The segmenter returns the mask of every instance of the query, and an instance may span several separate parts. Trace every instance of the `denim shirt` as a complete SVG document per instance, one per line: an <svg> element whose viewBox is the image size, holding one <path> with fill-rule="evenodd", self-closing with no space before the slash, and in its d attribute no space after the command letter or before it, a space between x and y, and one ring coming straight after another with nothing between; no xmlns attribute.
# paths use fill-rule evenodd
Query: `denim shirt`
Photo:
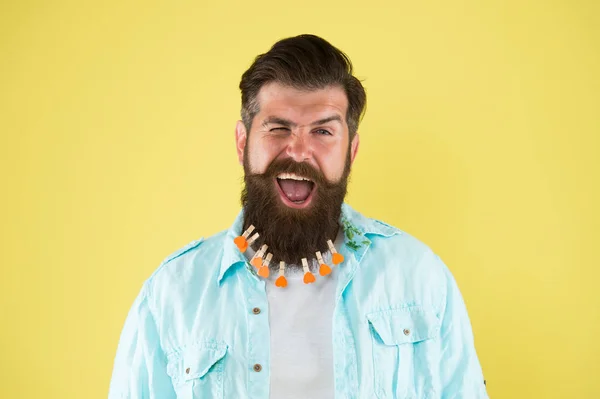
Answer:
<svg viewBox="0 0 600 399"><path fill-rule="evenodd" d="M343 203L340 224L344 230L344 245L337 250L346 258L339 267L332 327L334 368L320 373L333 373L336 399L373 398L430 399L487 398L482 372L475 350L471 326L463 300L453 277L439 257L414 237L382 222L364 216ZM197 398L269 399L270 357L268 307L265 284L232 241L242 232L243 210L230 229L203 240L195 241L166 258L143 286L128 315L121 336L115 360L109 395L109 399L126 398L188 399Z"/></svg>

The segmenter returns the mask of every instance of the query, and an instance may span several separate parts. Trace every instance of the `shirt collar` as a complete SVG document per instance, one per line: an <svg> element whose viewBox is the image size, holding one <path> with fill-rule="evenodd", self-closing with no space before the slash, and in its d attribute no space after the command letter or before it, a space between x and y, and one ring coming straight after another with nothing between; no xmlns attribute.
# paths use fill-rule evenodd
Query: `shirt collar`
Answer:
<svg viewBox="0 0 600 399"><path fill-rule="evenodd" d="M351 250L359 262L370 244L370 240L367 235L375 235L387 237L400 233L400 230L386 224L377 220L368 218L356 211L347 204L343 202L340 220L340 225L344 231L344 245ZM245 257L238 249L233 240L242 233L244 217L243 208L237 216L233 224L226 233L223 245L223 255L221 261L218 278L218 283L220 284L228 270L238 263L246 263Z"/></svg>

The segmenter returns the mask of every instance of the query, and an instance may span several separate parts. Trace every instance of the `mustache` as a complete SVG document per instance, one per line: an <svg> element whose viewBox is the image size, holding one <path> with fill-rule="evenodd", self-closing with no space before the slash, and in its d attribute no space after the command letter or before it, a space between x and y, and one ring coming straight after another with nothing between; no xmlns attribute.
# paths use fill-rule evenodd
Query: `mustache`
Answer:
<svg viewBox="0 0 600 399"><path fill-rule="evenodd" d="M274 178L283 173L291 173L308 178L318 185L322 185L327 186L331 184L324 176L324 175L309 164L305 162L297 162L289 158L287 159L275 160L269 164L269 165L263 174L252 174L252 176L261 176L268 179Z"/></svg>

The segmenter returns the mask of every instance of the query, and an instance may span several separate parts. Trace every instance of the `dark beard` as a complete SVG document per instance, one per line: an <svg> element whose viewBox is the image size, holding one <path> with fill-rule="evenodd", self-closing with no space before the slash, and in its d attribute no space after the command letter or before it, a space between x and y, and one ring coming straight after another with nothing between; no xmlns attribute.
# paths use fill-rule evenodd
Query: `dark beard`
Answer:
<svg viewBox="0 0 600 399"><path fill-rule="evenodd" d="M251 223L260 235L253 245L256 249L264 244L268 244L268 251L274 255L270 266L276 270L281 260L289 264L300 265L301 258L313 259L316 251L324 252L328 251L327 240L335 241L338 230L342 204L346 194L350 167L350 151L348 151L345 168L342 176L338 182L332 183L326 180L322 174L306 163L298 163L291 159L273 161L263 174L251 174L246 161L248 157L244 157L245 186L242 192L241 201L244 208L244 232ZM306 209L296 209L286 206L280 198L276 186L276 175L287 172L306 177L312 180L317 186L310 204Z"/></svg>

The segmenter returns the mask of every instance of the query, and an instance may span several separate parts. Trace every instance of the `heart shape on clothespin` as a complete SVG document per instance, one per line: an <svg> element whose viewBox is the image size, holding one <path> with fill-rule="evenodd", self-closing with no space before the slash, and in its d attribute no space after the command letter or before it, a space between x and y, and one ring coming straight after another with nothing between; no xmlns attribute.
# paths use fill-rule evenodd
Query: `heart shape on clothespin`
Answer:
<svg viewBox="0 0 600 399"><path fill-rule="evenodd" d="M303 280L305 284L315 283L316 279L313 273L309 272L305 272Z"/></svg>
<svg viewBox="0 0 600 399"><path fill-rule="evenodd" d="M286 276L281 275L276 279L275 284L277 287L284 288L288 285L287 280L285 277Z"/></svg>
<svg viewBox="0 0 600 399"><path fill-rule="evenodd" d="M325 264L321 264L320 266L319 273L321 276L325 276L330 274L332 271L332 270L329 266Z"/></svg>
<svg viewBox="0 0 600 399"><path fill-rule="evenodd" d="M338 253L334 253L332 256L332 263L334 263L336 265L340 264L344 261L344 257L342 254Z"/></svg>

